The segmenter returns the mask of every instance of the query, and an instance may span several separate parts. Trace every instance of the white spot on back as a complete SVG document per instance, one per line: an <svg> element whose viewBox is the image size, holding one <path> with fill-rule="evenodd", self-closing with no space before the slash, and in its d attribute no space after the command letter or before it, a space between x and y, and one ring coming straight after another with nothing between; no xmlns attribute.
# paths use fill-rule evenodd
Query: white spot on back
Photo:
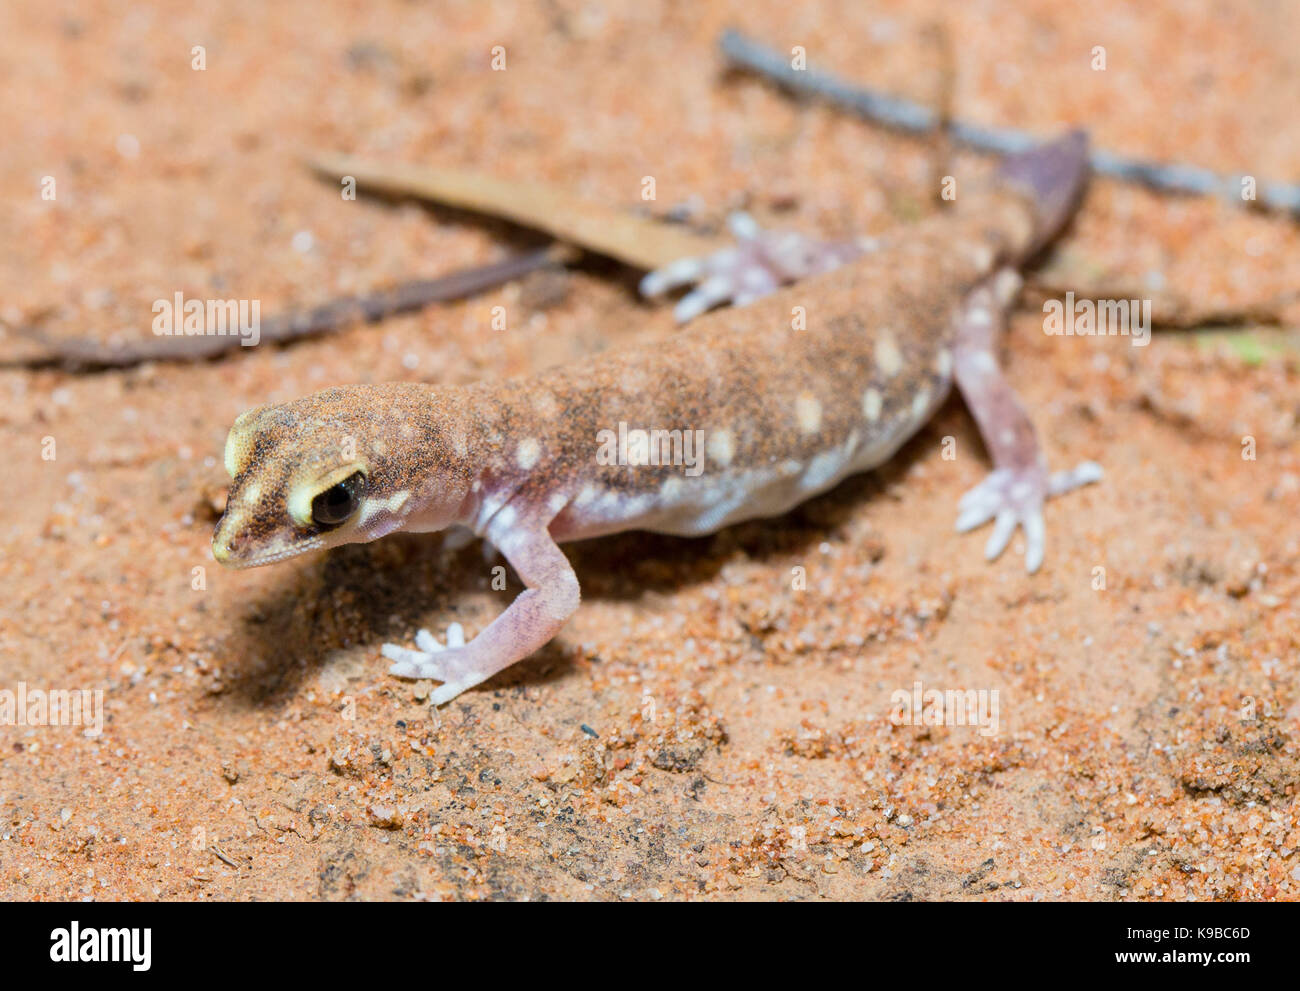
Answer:
<svg viewBox="0 0 1300 991"><path fill-rule="evenodd" d="M995 257L993 250L990 246L982 242L975 242L970 249L970 257L972 262L976 268L982 271L989 269L992 265Z"/></svg>
<svg viewBox="0 0 1300 991"><path fill-rule="evenodd" d="M897 374L902 368L903 358L898 346L891 333L883 330L875 343L874 352L877 365L882 374L887 377L891 377Z"/></svg>
<svg viewBox="0 0 1300 991"><path fill-rule="evenodd" d="M947 379L951 374L953 362L951 351L946 348L942 348L938 353L935 360L935 373L942 378Z"/></svg>
<svg viewBox="0 0 1300 991"><path fill-rule="evenodd" d="M862 400L863 414L869 422L877 422L881 414L884 399L878 389L869 388L863 393Z"/></svg>
<svg viewBox="0 0 1300 991"><path fill-rule="evenodd" d="M919 419L927 414L930 402L931 395L929 390L924 388L919 390L914 394L912 402L912 413L915 419Z"/></svg>
<svg viewBox="0 0 1300 991"><path fill-rule="evenodd" d="M559 411L557 401L551 393L539 390L532 395L531 400L534 410L545 419L555 418Z"/></svg>
<svg viewBox="0 0 1300 991"><path fill-rule="evenodd" d="M795 402L795 409L796 417L800 431L805 434L812 434L819 430L822 418L822 403L812 395L804 394L798 397Z"/></svg>
<svg viewBox="0 0 1300 991"><path fill-rule="evenodd" d="M730 464L735 454L735 438L730 430L722 429L710 432L706 442L706 453L711 460L724 467Z"/></svg>
<svg viewBox="0 0 1300 991"><path fill-rule="evenodd" d="M995 280L995 291L1000 301L1006 304L1010 303L1019 291L1023 282L1021 276L1013 270L1004 268L998 274Z"/></svg>
<svg viewBox="0 0 1300 991"><path fill-rule="evenodd" d="M525 470L531 469L537 462L540 456L541 448L539 441L534 438L527 438L519 443L516 453L517 464Z"/></svg>

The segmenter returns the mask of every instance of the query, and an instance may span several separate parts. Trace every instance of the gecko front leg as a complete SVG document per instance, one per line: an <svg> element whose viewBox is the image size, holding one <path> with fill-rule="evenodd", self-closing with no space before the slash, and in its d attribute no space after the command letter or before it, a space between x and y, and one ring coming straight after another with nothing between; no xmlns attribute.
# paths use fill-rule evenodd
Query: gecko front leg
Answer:
<svg viewBox="0 0 1300 991"><path fill-rule="evenodd" d="M449 626L446 646L441 645L426 629L417 634L417 650L386 643L381 652L394 663L388 670L397 677L416 679L428 678L444 682L430 696L433 705L441 705L539 649L552 639L578 607L581 592L571 565L548 531L549 519L525 519L508 506L494 515L484 534L500 549L527 587L481 634L466 643L459 623Z"/></svg>
<svg viewBox="0 0 1300 991"><path fill-rule="evenodd" d="M728 216L728 224L737 241L736 245L707 256L681 258L646 275L638 286L643 296L653 297L683 285L696 284L677 304L673 311L676 320L683 323L722 303L742 306L775 291L782 286L821 272L832 270L877 247L876 242L866 238L843 241L819 241L797 232L763 230L747 213L737 212Z"/></svg>
<svg viewBox="0 0 1300 991"><path fill-rule="evenodd" d="M1045 499L1101 479L1103 469L1093 461L1085 462L1070 470L1049 474L1033 426L994 357L995 341L1005 323L1005 310L1019 290L1021 278L1013 271L1005 268L970 293L957 320L954 369L957 384L974 417L994 463L994 470L984 481L965 494L959 504L958 532L965 532L994 519L994 529L985 548L986 559L993 560L1006 548L1017 526L1024 526L1026 538L1026 567L1031 574L1037 571L1044 558L1045 530L1041 508Z"/></svg>

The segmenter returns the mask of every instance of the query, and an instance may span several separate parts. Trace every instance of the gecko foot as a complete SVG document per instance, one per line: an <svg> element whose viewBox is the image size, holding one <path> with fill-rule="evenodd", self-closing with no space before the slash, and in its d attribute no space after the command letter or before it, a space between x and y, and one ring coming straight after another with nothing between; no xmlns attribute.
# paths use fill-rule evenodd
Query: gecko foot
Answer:
<svg viewBox="0 0 1300 991"><path fill-rule="evenodd" d="M1035 573L1044 561L1045 529L1041 505L1047 499L1101 479L1103 472L1098 463L1089 461L1074 468L1049 475L1040 467L994 470L984 481L967 492L960 501L956 531L966 532L994 519L994 529L985 547L986 560L995 560L1008 545L1017 526L1023 526L1026 538L1026 566L1029 573Z"/></svg>
<svg viewBox="0 0 1300 991"><path fill-rule="evenodd" d="M831 270L874 248L869 240L823 242L792 231L763 231L747 213L732 213L727 222L738 243L734 246L707 256L681 258L648 274L640 282L640 292L647 297L653 297L683 285L696 284L676 305L674 315L678 322L685 322L722 303L741 306L773 292L781 286L817 273Z"/></svg>
<svg viewBox="0 0 1300 991"><path fill-rule="evenodd" d="M484 679L476 673L469 661L463 627L458 623L452 623L447 627L446 644L441 643L426 629L419 630L416 636L417 650L394 644L384 644L381 650L383 656L395 662L389 669L390 674L400 678L437 680L444 683L430 694L430 702L436 706L444 704Z"/></svg>

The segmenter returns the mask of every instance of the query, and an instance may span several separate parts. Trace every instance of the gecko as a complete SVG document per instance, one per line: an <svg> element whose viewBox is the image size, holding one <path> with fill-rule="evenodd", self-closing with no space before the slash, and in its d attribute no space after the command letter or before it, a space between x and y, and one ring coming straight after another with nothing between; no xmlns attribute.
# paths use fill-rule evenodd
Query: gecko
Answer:
<svg viewBox="0 0 1300 991"><path fill-rule="evenodd" d="M833 243L740 230L741 244L708 258L680 261L646 277L642 290L653 294L682 283L699 282L677 311L695 320L667 340L597 355L526 376L461 385L398 383L341 386L240 414L228 434L223 461L233 483L211 543L215 559L236 569L271 564L306 552L391 534L466 528L500 550L526 588L472 640L453 622L442 640L420 629L413 647L383 644L394 677L439 680L429 699L440 706L549 643L580 605L580 583L559 544L634 529L698 537L744 520L776 516L891 458L935 413L955 383L973 416L992 462L992 472L958 502L958 532L993 522L984 555L995 560L1022 526L1028 572L1039 570L1045 551L1044 501L1102 477L1094 461L1051 474L1028 415L1002 372L994 349L1020 286L1018 269L1054 238L1073 213L1088 177L1086 134L1076 131L1004 158L992 179L932 217L877 240ZM726 300L748 304L700 313ZM796 306L806 311L806 325L791 319Z"/></svg>

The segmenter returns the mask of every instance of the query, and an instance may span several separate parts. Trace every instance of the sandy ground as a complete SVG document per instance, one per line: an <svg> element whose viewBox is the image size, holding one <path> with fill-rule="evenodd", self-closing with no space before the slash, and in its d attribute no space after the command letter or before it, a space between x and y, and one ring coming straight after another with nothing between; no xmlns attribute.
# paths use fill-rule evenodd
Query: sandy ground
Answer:
<svg viewBox="0 0 1300 991"><path fill-rule="evenodd" d="M1023 573L1021 541L992 566L982 560L983 535L954 536L955 500L988 470L972 420L955 398L893 463L791 513L692 542L633 533L571 547L585 602L559 638L533 658L431 715L422 686L387 678L379 644L457 620L478 631L520 590L494 591L480 546L444 553L437 538L397 537L252 572L223 571L210 556L225 433L239 411L337 383L404 379L458 382L517 373L674 331L668 309L636 301L634 272L592 264L330 338L194 366L156 365L109 373L1 371L0 689L102 689L106 724L94 739L74 727L0 726L0 896L9 899L1233 899L1300 897L1300 699L1296 596L1300 588L1300 314L1288 309L1277 329L1160 334L1144 349L1125 339L1049 338L1033 303L1016 315L1005 356L1056 468L1096 458L1107 480L1048 506L1048 563L1034 578ZM745 205L763 221L828 235L891 230L933 210L934 149L722 71L713 44L728 24L862 83L925 100L937 93L936 23L953 39L957 116L1044 133L1084 124L1102 148L1283 180L1300 180L1300 8L1290 4L962 3L412 3L389 0L135 4L113 17L95 4L8 2L0 12L1 132L0 316L68 336L146 337L155 298L258 297L266 313L493 259L529 240L518 232L421 207L342 197L300 165L313 150L471 168L559 184L617 208L639 209L642 177L656 178L658 212L687 204L707 223ZM1243 307L1300 285L1300 234L1293 220L1098 181L1056 257L1108 284L1171 293L1214 309ZM891 695L929 688L998 692L998 732L891 721ZM495 305L508 311L508 330L488 329ZM507 71L490 70L494 45L506 47Z"/></svg>

